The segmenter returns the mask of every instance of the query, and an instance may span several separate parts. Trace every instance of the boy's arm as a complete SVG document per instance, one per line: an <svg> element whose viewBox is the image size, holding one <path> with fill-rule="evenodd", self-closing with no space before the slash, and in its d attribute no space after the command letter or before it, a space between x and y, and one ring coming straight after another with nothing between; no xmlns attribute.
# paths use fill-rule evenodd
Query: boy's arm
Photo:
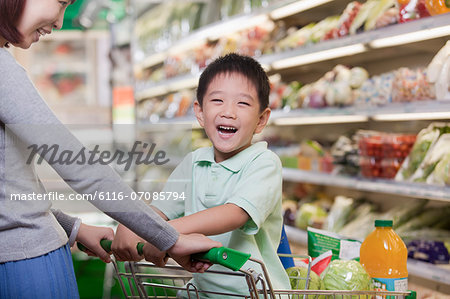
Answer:
<svg viewBox="0 0 450 299"><path fill-rule="evenodd" d="M187 216L168 221L178 232L183 234L196 233L200 233L206 235L217 235L237 229L243 226L248 221L249 216L243 209L236 205L231 203L207 209Z"/></svg>

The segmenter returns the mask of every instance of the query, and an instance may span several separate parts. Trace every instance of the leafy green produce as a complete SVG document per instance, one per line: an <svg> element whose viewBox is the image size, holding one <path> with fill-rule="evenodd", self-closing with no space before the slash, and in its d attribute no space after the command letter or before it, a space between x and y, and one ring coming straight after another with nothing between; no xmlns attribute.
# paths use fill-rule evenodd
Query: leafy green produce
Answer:
<svg viewBox="0 0 450 299"><path fill-rule="evenodd" d="M318 205L310 203L304 203L300 208L297 213L295 221L295 226L301 229L305 229L309 226L313 226L316 223L323 223L327 216L327 212L323 208Z"/></svg>
<svg viewBox="0 0 450 299"><path fill-rule="evenodd" d="M350 27L349 32L351 34L355 34L358 29L362 26L368 17L371 12L378 3L378 1L376 0L369 0L363 4L360 9L358 13L352 23Z"/></svg>
<svg viewBox="0 0 450 299"><path fill-rule="evenodd" d="M321 278L324 284L325 289L330 290L354 290L365 291L371 289L371 278L365 270L360 263L354 260L333 260L328 266L321 275ZM336 298L340 298L337 295Z"/></svg>
<svg viewBox="0 0 450 299"><path fill-rule="evenodd" d="M308 269L304 267L297 266L295 267L291 267L285 270L289 277L292 290L306 290L306 280ZM320 290L324 289L323 283L318 275L314 271L310 271L308 290ZM290 298L297 299L306 298L310 297L315 299L316 297L315 295L307 296L299 295L295 295ZM317 297L319 299L323 299L326 297L322 295Z"/></svg>
<svg viewBox="0 0 450 299"><path fill-rule="evenodd" d="M396 232L401 235L406 232L420 229L432 226L436 224L445 217L449 217L450 213L450 207L443 208L441 207L437 207L435 208L431 208L427 209L417 217L413 218L409 221L396 229Z"/></svg>
<svg viewBox="0 0 450 299"><path fill-rule="evenodd" d="M394 0L381 0L377 2L377 4L370 11L370 13L367 18L364 29L367 31L371 30L375 28L376 22L381 15L391 7L396 5L396 1Z"/></svg>
<svg viewBox="0 0 450 299"><path fill-rule="evenodd" d="M406 205L399 205L390 210L383 215L383 219L393 219L393 228L395 229L399 227L405 223L410 220L415 216L421 213L428 202L428 200L424 199L417 199Z"/></svg>

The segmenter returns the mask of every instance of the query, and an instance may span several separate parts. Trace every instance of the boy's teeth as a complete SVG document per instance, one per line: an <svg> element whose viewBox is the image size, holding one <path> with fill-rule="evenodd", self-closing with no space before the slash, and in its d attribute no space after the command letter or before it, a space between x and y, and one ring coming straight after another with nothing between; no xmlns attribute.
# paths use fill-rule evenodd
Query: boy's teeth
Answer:
<svg viewBox="0 0 450 299"><path fill-rule="evenodd" d="M238 131L237 130L237 129L233 127L223 126L219 126L219 130L234 132Z"/></svg>

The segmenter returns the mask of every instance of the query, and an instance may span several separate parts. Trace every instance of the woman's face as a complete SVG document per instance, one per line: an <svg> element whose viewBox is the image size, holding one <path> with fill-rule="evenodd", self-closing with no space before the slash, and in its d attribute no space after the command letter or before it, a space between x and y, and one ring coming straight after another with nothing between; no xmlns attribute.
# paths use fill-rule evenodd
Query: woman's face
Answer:
<svg viewBox="0 0 450 299"><path fill-rule="evenodd" d="M39 41L40 36L51 33L53 29L59 29L62 27L65 10L70 3L70 0L26 0L25 7L17 28L22 35L24 39L18 44L13 45L25 49L29 48L32 43Z"/></svg>

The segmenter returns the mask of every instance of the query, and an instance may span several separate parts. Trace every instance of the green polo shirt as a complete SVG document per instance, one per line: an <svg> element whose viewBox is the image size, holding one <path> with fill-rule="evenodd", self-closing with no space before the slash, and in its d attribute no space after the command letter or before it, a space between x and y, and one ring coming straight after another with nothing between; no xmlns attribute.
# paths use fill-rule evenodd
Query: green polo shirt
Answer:
<svg viewBox="0 0 450 299"><path fill-rule="evenodd" d="M233 231L210 237L226 246L247 253L251 253L252 257L263 261L268 271L274 289L290 289L289 279L276 253L280 240L283 220L281 207L282 193L282 168L278 156L269 150L266 142L258 142L227 160L220 163L214 162L214 152L212 147L199 149L187 155L170 176L163 191L170 192L184 193L186 200L155 200L152 204L162 211L169 219L173 219L188 215L213 207L228 203L232 203L242 208L249 214L250 218L244 226ZM218 276L211 273L194 274L193 283L201 290L224 292L239 294L248 294L248 288L244 278L229 276ZM248 261L244 268L253 268L261 273L259 266ZM225 270L221 265L214 265L210 270ZM210 295L203 298L214 298ZM215 298L225 298L221 295Z"/></svg>

